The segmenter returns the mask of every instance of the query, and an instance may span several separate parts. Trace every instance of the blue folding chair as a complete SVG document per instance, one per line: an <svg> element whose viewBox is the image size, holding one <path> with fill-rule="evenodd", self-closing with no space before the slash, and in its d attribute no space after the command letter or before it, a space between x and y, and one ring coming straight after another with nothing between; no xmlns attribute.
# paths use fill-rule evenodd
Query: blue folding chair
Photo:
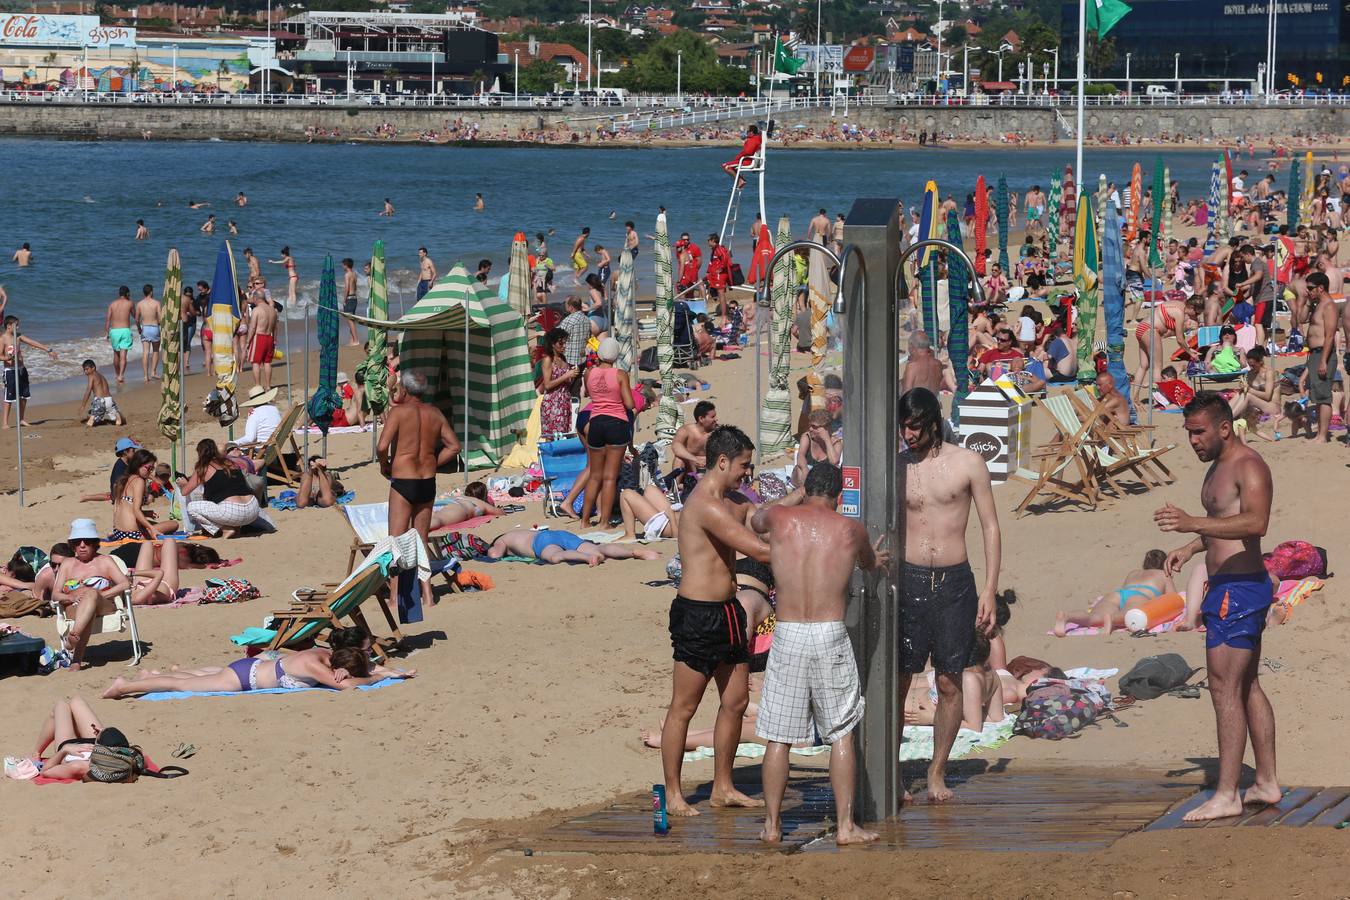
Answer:
<svg viewBox="0 0 1350 900"><path fill-rule="evenodd" d="M540 466L543 472L543 478L546 491L546 512L552 516L559 515L559 504L572 488L587 464L586 448L578 436L568 436L546 441L541 440L538 446Z"/></svg>

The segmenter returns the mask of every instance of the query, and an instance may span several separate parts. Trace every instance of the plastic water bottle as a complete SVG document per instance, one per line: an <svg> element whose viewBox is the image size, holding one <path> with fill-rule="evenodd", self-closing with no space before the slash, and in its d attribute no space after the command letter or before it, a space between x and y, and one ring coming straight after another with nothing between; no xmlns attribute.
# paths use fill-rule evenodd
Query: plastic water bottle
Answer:
<svg viewBox="0 0 1350 900"><path fill-rule="evenodd" d="M667 813L665 785L661 784L655 784L652 789L653 803L653 828L654 834L662 836L668 834L669 828Z"/></svg>

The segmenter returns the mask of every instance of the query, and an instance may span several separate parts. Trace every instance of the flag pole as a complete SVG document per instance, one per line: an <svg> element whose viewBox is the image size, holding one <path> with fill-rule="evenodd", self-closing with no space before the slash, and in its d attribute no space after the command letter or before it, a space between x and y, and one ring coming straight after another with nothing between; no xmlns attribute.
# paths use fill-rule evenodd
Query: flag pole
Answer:
<svg viewBox="0 0 1350 900"><path fill-rule="evenodd" d="M1079 0L1078 51L1077 65L1076 142L1076 157L1075 176L1081 186L1083 178L1083 161L1085 102L1085 63L1086 41L1086 5L1089 0Z"/></svg>

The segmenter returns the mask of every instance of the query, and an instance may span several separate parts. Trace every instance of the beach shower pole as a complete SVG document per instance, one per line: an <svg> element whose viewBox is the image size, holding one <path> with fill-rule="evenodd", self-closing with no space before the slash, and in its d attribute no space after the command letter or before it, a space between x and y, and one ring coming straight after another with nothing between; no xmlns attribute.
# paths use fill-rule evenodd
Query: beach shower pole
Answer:
<svg viewBox="0 0 1350 900"><path fill-rule="evenodd" d="M283 338L285 346L287 389L287 401L293 405L293 393L291 371L291 366L292 362L289 344L289 310L282 316L283 332Z"/></svg>
<svg viewBox="0 0 1350 900"><path fill-rule="evenodd" d="M303 305L305 313L304 340L304 396L302 402L307 406L310 394L310 364L309 341L308 300L306 299ZM307 466L309 445L309 423L307 409L306 414L300 418L304 423L303 458L300 463Z"/></svg>
<svg viewBox="0 0 1350 900"><path fill-rule="evenodd" d="M23 417L22 412L23 408L21 387L19 379L20 371L20 354L19 335L17 323L11 329L12 343L12 375L15 392L14 405L16 416L15 424L17 448L18 490L18 503L21 508L25 506L24 495L24 472L22 431Z"/></svg>
<svg viewBox="0 0 1350 900"><path fill-rule="evenodd" d="M1083 161L1085 102L1084 92L1085 88L1086 20L1086 4L1090 0L1079 0L1076 111L1076 144L1075 173L1076 183L1081 184L1083 177Z"/></svg>
<svg viewBox="0 0 1350 900"><path fill-rule="evenodd" d="M463 414L464 429L461 442L464 479L465 486L467 487L469 475L469 447L470 443L469 422L469 311L467 302L465 303L464 344Z"/></svg>

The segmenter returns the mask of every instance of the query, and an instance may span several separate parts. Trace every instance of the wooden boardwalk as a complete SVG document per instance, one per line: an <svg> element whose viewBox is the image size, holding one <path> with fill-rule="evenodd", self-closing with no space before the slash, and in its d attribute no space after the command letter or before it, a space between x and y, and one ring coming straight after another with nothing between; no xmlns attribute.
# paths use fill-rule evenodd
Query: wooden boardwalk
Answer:
<svg viewBox="0 0 1350 900"><path fill-rule="evenodd" d="M1103 848L1128 833L1143 828L1196 792L1197 784L1159 775L1065 770L990 771L986 765L973 769L955 769L950 780L958 800L941 807L920 802L906 807L896 821L880 824L881 840L865 849L976 849L988 851L1085 851ZM668 836L653 835L650 794L630 795L605 808L512 843L510 849L538 854L556 853L833 852L833 799L826 776L794 777L789 783L783 811L784 841L777 849L759 841L763 810L713 809L707 805L707 786L690 797L702 813L697 817L673 820ZM741 783L748 793L759 795L759 787ZM752 770L740 769L737 774L743 781Z"/></svg>
<svg viewBox="0 0 1350 900"><path fill-rule="evenodd" d="M1149 830L1238 827L1331 827L1338 826L1350 819L1350 787L1292 787L1286 789L1283 797L1278 803L1268 806L1255 806L1245 809L1242 815L1196 823L1183 822L1183 816L1213 796L1213 790L1203 790L1176 806L1145 829Z"/></svg>

